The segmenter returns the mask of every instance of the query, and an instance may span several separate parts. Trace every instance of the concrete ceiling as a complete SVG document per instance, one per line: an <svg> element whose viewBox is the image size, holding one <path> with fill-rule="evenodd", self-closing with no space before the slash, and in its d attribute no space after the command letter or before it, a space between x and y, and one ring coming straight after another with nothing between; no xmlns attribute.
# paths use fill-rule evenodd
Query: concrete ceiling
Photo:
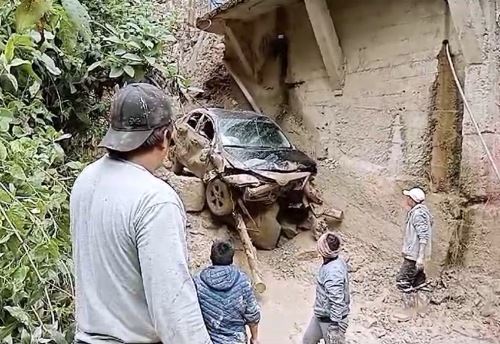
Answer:
<svg viewBox="0 0 500 344"><path fill-rule="evenodd" d="M223 25L225 20L239 20L248 21L263 14L267 13L281 6L285 6L300 2L303 0L230 0L225 4L197 19L197 27L202 30L210 32L222 34L224 33L224 29Z"/></svg>

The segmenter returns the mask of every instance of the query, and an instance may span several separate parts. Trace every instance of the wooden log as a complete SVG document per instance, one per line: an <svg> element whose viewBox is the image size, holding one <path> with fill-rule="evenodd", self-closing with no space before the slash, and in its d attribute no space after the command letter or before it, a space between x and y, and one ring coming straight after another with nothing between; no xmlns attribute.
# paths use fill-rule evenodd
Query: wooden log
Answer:
<svg viewBox="0 0 500 344"><path fill-rule="evenodd" d="M248 233L247 228L242 216L237 211L233 214L236 224L238 233L242 242L247 259L251 274L253 286L255 290L259 293L263 293L266 289L266 285L262 279L262 275L259 268L259 264L256 250L252 243L251 239Z"/></svg>

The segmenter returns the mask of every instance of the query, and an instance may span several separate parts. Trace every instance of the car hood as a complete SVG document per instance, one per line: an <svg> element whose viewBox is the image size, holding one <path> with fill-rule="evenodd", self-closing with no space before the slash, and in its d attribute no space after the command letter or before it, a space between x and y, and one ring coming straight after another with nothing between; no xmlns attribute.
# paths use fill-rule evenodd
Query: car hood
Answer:
<svg viewBox="0 0 500 344"><path fill-rule="evenodd" d="M316 163L304 153L295 149L282 149L278 150L264 149L254 149L234 147L224 147L228 161L236 168L248 170L287 172L306 171L316 173Z"/></svg>

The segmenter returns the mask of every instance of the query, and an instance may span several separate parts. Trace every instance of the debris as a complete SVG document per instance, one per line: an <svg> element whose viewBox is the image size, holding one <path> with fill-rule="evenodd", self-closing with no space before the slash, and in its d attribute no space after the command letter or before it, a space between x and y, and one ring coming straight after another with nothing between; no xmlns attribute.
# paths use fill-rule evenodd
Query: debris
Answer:
<svg viewBox="0 0 500 344"><path fill-rule="evenodd" d="M181 199L187 212L198 212L202 211L205 205L205 187L203 182L199 178L186 176L178 176L172 173L169 173L164 180L177 192Z"/></svg>
<svg viewBox="0 0 500 344"><path fill-rule="evenodd" d="M280 221L282 233L287 239L291 239L295 237L298 233L297 225L292 223L285 220Z"/></svg>
<svg viewBox="0 0 500 344"><path fill-rule="evenodd" d="M327 226L321 226L321 231L317 232L319 222L311 211L311 204L323 204L320 193L311 182L317 171L317 163L303 152L295 148L288 140L276 123L266 116L255 112L247 111L234 111L212 108L198 108L177 120L172 153L169 159L175 162L172 167L173 172L179 174L186 169L206 183L206 201L211 212L216 216L223 217L230 216L238 204L243 213L250 235L256 247L263 249L272 249L276 247L281 233L281 227L276 219L280 208L285 212L293 213L294 223L300 223L295 229L289 226L283 232L289 239L298 234L298 229L311 230L317 238ZM327 218L340 221L344 215L341 210L329 209L324 213ZM191 211L200 211L203 207L201 203L191 204L185 199L186 208ZM178 188L182 198L186 198L190 201L197 200L196 196L182 195L184 188ZM301 218L296 218L299 213Z"/></svg>

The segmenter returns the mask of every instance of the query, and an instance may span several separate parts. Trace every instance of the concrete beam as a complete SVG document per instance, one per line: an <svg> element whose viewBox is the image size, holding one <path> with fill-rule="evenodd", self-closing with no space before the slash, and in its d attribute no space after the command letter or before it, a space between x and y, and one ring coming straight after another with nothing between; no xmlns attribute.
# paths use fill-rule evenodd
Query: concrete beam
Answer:
<svg viewBox="0 0 500 344"><path fill-rule="evenodd" d="M326 0L304 0L307 11L317 43L319 47L324 64L331 81L334 89L341 89L344 82L344 56L339 41L330 13Z"/></svg>
<svg viewBox="0 0 500 344"><path fill-rule="evenodd" d="M485 20L479 0L448 0L448 3L452 20L458 37L465 60L467 64L477 64L482 63L482 40L485 29Z"/></svg>
<svg viewBox="0 0 500 344"><path fill-rule="evenodd" d="M225 25L225 31L228 41L232 47L238 58L240 62L247 77L254 78L254 73L252 67L249 61L244 53L242 48L236 36L233 31L229 25Z"/></svg>

